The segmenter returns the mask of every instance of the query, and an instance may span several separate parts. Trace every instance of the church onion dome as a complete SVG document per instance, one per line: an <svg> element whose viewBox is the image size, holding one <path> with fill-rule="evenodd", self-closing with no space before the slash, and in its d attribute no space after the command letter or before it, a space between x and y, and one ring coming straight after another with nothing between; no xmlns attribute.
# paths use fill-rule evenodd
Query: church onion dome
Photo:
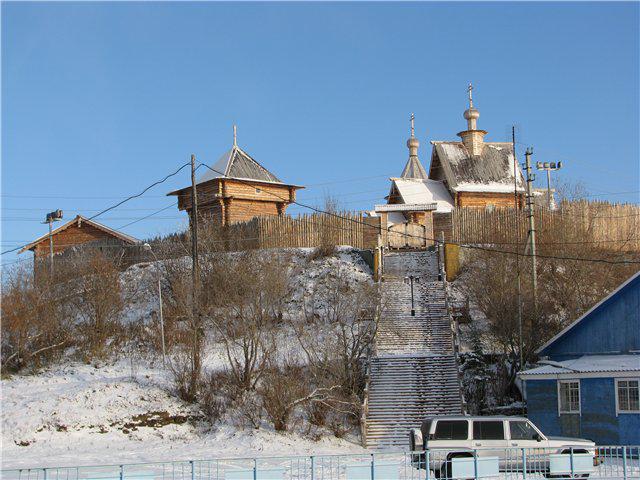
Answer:
<svg viewBox="0 0 640 480"><path fill-rule="evenodd" d="M465 110L464 114L463 114L465 119L467 120L471 120L472 119L477 120L480 116L479 112L475 107L471 106L469 109Z"/></svg>

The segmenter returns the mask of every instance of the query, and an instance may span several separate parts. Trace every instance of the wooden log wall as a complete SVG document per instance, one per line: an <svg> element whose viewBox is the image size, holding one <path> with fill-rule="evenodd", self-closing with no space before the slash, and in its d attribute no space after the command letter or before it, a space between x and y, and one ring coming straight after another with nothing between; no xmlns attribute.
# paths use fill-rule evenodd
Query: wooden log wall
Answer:
<svg viewBox="0 0 640 480"><path fill-rule="evenodd" d="M553 211L543 208L535 209L535 220L537 235L537 243L542 245L590 243L604 250L627 251L640 251L640 206L632 204L612 204L605 202L575 201L577 202L563 202L558 210ZM457 208L450 214L451 230L449 234L445 233L447 239L457 243L491 244L498 243L512 244L518 241L525 242L529 228L528 219L525 209L517 212L513 209L499 209L491 210L476 208ZM436 221L436 228L446 223L443 217Z"/></svg>
<svg viewBox="0 0 640 480"><path fill-rule="evenodd" d="M378 227L365 225L364 215L357 213L341 212L336 216L321 214L306 214L296 218L285 216L261 217L257 218L258 242L261 248L304 247L316 247L322 245L350 245L357 248L372 248L376 245L366 246L364 229L374 229Z"/></svg>

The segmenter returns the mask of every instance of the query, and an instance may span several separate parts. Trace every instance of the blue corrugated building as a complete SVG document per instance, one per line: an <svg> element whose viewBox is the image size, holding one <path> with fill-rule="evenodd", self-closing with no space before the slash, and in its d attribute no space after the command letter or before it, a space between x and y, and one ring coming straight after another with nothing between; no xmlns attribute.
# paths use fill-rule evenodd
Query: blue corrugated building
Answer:
<svg viewBox="0 0 640 480"><path fill-rule="evenodd" d="M537 351L540 358L539 367L520 372L519 376L525 382L528 417L547 434L588 438L600 445L640 445L640 271L586 313L550 340Z"/></svg>

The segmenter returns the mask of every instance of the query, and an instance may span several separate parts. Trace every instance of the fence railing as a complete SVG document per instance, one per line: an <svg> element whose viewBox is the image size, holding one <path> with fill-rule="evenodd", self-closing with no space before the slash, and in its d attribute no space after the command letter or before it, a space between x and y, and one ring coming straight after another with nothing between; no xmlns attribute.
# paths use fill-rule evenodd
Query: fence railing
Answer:
<svg viewBox="0 0 640 480"><path fill-rule="evenodd" d="M502 449L480 448L472 450L459 449L455 451L435 449L417 452L380 452L363 454L272 457L227 458L203 460L93 466L13 469L0 471L0 478L8 480L227 480L416 480L445 479L523 479L564 478L631 479L640 478L640 446L604 446L588 453L583 450L568 448L559 452L536 448L518 448Z"/></svg>

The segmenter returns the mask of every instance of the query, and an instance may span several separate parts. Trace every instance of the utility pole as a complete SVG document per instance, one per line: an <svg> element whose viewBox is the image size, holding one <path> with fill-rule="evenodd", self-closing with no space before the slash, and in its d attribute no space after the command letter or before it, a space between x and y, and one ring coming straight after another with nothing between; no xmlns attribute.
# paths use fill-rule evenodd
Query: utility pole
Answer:
<svg viewBox="0 0 640 480"><path fill-rule="evenodd" d="M516 257L517 301L518 329L518 336L519 340L518 344L519 354L520 370L524 370L523 334L522 315L522 297L521 290L520 259L520 227L519 214L520 204L517 187L518 174L516 150L515 131L515 125L512 128L512 144L514 160L514 204L516 219Z"/></svg>
<svg viewBox="0 0 640 480"><path fill-rule="evenodd" d="M537 272L536 251L535 234L536 236L535 225L535 220L534 216L535 212L532 185L536 175L532 173L531 160L530 158L533 153L533 149L528 147L525 153L527 179L527 201L529 221L528 246L528 253L531 257L532 261L532 277L534 304L534 309L537 310Z"/></svg>
<svg viewBox="0 0 640 480"><path fill-rule="evenodd" d="M538 170L542 170L546 171L547 179L547 198L548 208L551 210L555 210L556 208L555 202L551 193L551 171L556 171L562 168L562 161L558 162L536 162L536 166Z"/></svg>
<svg viewBox="0 0 640 480"><path fill-rule="evenodd" d="M195 173L196 169L195 164L195 155L191 154L191 172L192 194L191 217L192 259L192 322L193 334L192 357L191 394L195 396L201 361L200 356L200 325L198 309L198 287L199 283L198 266L198 206L196 180Z"/></svg>

